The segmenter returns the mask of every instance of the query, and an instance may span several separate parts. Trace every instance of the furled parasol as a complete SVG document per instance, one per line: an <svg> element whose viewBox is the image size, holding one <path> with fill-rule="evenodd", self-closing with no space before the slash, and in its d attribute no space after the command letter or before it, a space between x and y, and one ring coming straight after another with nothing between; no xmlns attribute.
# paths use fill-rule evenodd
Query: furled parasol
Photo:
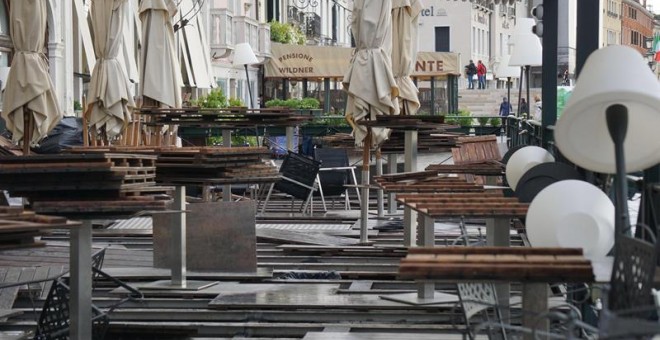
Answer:
<svg viewBox="0 0 660 340"><path fill-rule="evenodd" d="M356 47L349 69L345 75L343 81L344 87L348 94L346 117L353 127L356 144L364 146L363 159L362 182L361 242L367 242L367 237L369 166L370 150L372 146L378 146L389 137L389 129L383 128L372 128L358 123L363 120L376 120L377 115L395 115L399 113L398 103L396 99L399 92L392 70L391 58L392 40L392 0L355 0L353 9L352 32Z"/></svg>
<svg viewBox="0 0 660 340"><path fill-rule="evenodd" d="M8 130L12 132L14 143L23 140L24 153L28 154L30 145L39 142L61 120L62 115L49 74L47 60L43 52L47 22L47 2L43 0L12 0L10 12L10 33L15 50L5 89L2 117L6 121Z"/></svg>
<svg viewBox="0 0 660 340"><path fill-rule="evenodd" d="M94 34L94 48L97 59L89 85L87 110L88 126L95 131L102 133L109 139L122 133L131 119L132 110L135 106L130 89L130 84L118 58L122 45L122 29L126 26L130 16L130 2L126 0L92 0L90 10L91 22Z"/></svg>

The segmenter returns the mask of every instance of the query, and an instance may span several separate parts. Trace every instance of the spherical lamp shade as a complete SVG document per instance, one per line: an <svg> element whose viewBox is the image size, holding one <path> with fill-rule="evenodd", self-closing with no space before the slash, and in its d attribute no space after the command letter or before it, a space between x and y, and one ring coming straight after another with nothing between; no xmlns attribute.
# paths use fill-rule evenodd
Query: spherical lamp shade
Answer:
<svg viewBox="0 0 660 340"><path fill-rule="evenodd" d="M555 141L561 153L572 162L586 169L603 173L616 173L614 144L608 130L606 119L606 109L615 104L621 104L628 109L628 125L626 137L624 141L625 167L627 172L642 170L660 163L660 139L657 135L657 128L660 124L660 83L638 51L626 46L612 45L593 52L587 60L580 74L572 94L555 128Z"/></svg>
<svg viewBox="0 0 660 340"><path fill-rule="evenodd" d="M530 30L530 33L526 34L515 35L513 39L513 47L509 63L510 66L538 66L542 65L542 46L539 37L535 35Z"/></svg>
<svg viewBox="0 0 660 340"><path fill-rule="evenodd" d="M240 43L235 45L234 51L233 64L236 65L243 65L258 64L259 62L251 47L249 43Z"/></svg>
<svg viewBox="0 0 660 340"><path fill-rule="evenodd" d="M528 239L533 247L559 247L582 248L586 257L603 257L608 253L614 244L614 205L607 195L593 185L583 181L575 180L564 180L550 185L544 189L534 198L529 207L526 217L526 228Z"/></svg>
<svg viewBox="0 0 660 340"><path fill-rule="evenodd" d="M515 78L519 77L520 73L520 67L513 67L509 65L510 55L504 55L495 70L495 74L497 78Z"/></svg>
<svg viewBox="0 0 660 340"><path fill-rule="evenodd" d="M555 161L554 157L546 150L540 147L534 146L527 146L520 149L513 154L507 163L505 173L507 181L510 187L515 190L518 182L523 175L530 169L538 164Z"/></svg>

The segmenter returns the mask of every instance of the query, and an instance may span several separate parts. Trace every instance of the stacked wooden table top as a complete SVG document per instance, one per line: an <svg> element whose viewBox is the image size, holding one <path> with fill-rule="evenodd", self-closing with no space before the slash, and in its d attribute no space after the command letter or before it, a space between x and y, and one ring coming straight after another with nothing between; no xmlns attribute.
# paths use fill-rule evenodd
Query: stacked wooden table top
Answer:
<svg viewBox="0 0 660 340"><path fill-rule="evenodd" d="M398 174L378 176L374 178L375 183L387 192L394 193L419 193L464 192L482 192L485 190L483 185L479 185L474 183L470 183L463 179L456 177L450 177L438 176L436 173L427 171L428 172L421 172Z"/></svg>
<svg viewBox="0 0 660 340"><path fill-rule="evenodd" d="M429 165L424 169L430 173L441 174L468 174L486 176L500 176L504 175L505 167L501 162L495 161L484 161L465 164L433 164Z"/></svg>
<svg viewBox="0 0 660 340"><path fill-rule="evenodd" d="M84 214L97 212L108 213L112 212L125 213L154 209L164 209L170 200L169 195L174 188L156 186L156 156L140 154L100 153L80 154L34 155L27 156L0 157L0 188L9 191L12 195L28 198L34 210L41 213L55 213L70 216L74 214Z"/></svg>
<svg viewBox="0 0 660 340"><path fill-rule="evenodd" d="M423 130L418 132L417 149L419 153L449 152L456 144L457 135L444 132L444 130ZM326 147L352 149L361 149L355 147L355 139L351 134L341 133L331 135L322 137L320 142ZM405 135L404 131L396 130L390 134L390 138L381 145L381 153L387 153L404 154L404 143Z"/></svg>
<svg viewBox="0 0 660 340"><path fill-rule="evenodd" d="M594 282L592 263L583 256L582 249L568 248L491 247L439 247L437 248L410 248L408 254L401 262L399 268L399 276L404 279L437 280L455 281L460 280L472 280L534 282Z"/></svg>
<svg viewBox="0 0 660 340"><path fill-rule="evenodd" d="M24 210L23 207L13 206L0 206L0 249L38 246L45 244L41 242L35 242L34 237L47 234L50 229L61 228L70 228L79 225L79 223L70 221L62 217L40 215L33 212Z"/></svg>
<svg viewBox="0 0 660 340"><path fill-rule="evenodd" d="M136 113L144 115L150 116L152 125L167 125L171 124L181 126L238 128L260 126L295 126L313 119L313 116L309 110L305 111L301 111L288 109L246 109L248 108L220 109L188 108L174 109L149 108L143 108Z"/></svg>
<svg viewBox="0 0 660 340"><path fill-rule="evenodd" d="M279 179L278 168L267 160L270 156L269 149L262 147L184 147L180 148L170 147L155 148L151 147L128 147L88 147L71 149L70 152L79 153L84 152L88 153L99 152L122 152L143 153L155 158L156 182L161 183L182 185L187 184L198 184L202 185L221 184L254 183L264 183L273 182Z"/></svg>
<svg viewBox="0 0 660 340"><path fill-rule="evenodd" d="M425 194L417 194L397 195L397 201L414 210L433 218L468 217L497 218L524 218L530 205L526 203L520 203L517 198L509 197L502 197L499 191L486 190L482 192L431 193Z"/></svg>

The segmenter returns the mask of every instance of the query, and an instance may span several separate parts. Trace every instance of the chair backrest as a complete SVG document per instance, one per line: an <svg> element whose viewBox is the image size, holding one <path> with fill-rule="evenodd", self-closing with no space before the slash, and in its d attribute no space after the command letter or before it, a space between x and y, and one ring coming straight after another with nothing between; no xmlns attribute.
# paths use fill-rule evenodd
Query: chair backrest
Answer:
<svg viewBox="0 0 660 340"><path fill-rule="evenodd" d="M506 334L501 314L498 307L498 302L494 285L491 283L484 283L471 282L467 283L461 283L457 284L459 298L465 319L467 331L470 338L474 339L476 335L471 324L472 317L481 316L480 323L489 325L485 329L488 333L488 339L506 339Z"/></svg>
<svg viewBox="0 0 660 340"><path fill-rule="evenodd" d="M55 279L47 297L40 315L34 340L69 340L70 316L69 302L70 300L70 288L60 279ZM108 327L109 319L107 315L93 305L92 316L92 340L100 340L104 338Z"/></svg>
<svg viewBox="0 0 660 340"><path fill-rule="evenodd" d="M298 154L289 151L283 162L279 172L284 177L299 182L308 186L313 187L320 167L320 162L314 160ZM286 193L298 199L306 200L310 193L311 189L298 185L290 181L285 180L281 180L275 183L274 188L278 190Z"/></svg>
<svg viewBox="0 0 660 340"><path fill-rule="evenodd" d="M608 298L608 309L614 311L627 310L634 309L640 306L646 306L652 303L651 297L656 265L656 253L654 244L638 238L634 238L626 235L618 235L616 241L614 261L610 283Z"/></svg>
<svg viewBox="0 0 660 340"><path fill-rule="evenodd" d="M338 196L345 192L346 188L345 186L348 182L349 175L348 170L336 170L334 171L320 171L319 176L323 190L323 194L326 196ZM317 148L314 152L314 158L321 163L321 169L326 168L345 167L349 166L349 160L347 150L342 148Z"/></svg>

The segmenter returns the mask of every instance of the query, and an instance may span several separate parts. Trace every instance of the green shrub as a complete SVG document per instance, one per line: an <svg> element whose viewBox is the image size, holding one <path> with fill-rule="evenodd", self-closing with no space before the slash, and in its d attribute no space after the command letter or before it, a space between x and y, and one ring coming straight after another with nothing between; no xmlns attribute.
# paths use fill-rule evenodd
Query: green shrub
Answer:
<svg viewBox="0 0 660 340"><path fill-rule="evenodd" d="M486 126L490 120L490 117L478 117L476 118L480 126Z"/></svg>
<svg viewBox="0 0 660 340"><path fill-rule="evenodd" d="M503 123L502 122L501 118L497 117L491 117L490 120L490 125L493 126L499 126Z"/></svg>
<svg viewBox="0 0 660 340"><path fill-rule="evenodd" d="M82 106L80 102L76 100L74 100L73 105L74 112L75 111L82 111Z"/></svg>
<svg viewBox="0 0 660 340"><path fill-rule="evenodd" d="M305 98L303 99L292 98L285 100L277 99L273 99L266 102L265 106L269 108L274 107L286 107L292 109L317 109L320 107L320 103L317 99L313 98Z"/></svg>
<svg viewBox="0 0 660 340"><path fill-rule="evenodd" d="M284 104L285 101L280 99L273 99L265 102L265 106L268 108L277 107L282 107L286 106Z"/></svg>
<svg viewBox="0 0 660 340"><path fill-rule="evenodd" d="M288 23L283 23L274 20L270 22L271 41L285 44L304 45L306 42L306 36L299 27Z"/></svg>
<svg viewBox="0 0 660 340"><path fill-rule="evenodd" d="M308 98L304 98L300 101L299 108L302 109L316 109L320 108L320 102L316 98L306 97Z"/></svg>
<svg viewBox="0 0 660 340"><path fill-rule="evenodd" d="M465 127L466 126L471 126L473 121L473 119L470 112L464 109L462 109L458 111L458 118L456 118L456 122L461 126Z"/></svg>
<svg viewBox="0 0 660 340"><path fill-rule="evenodd" d="M225 108L228 104L227 99L222 89L218 88L213 90L206 96L202 96L195 100L190 100L190 105L205 108Z"/></svg>
<svg viewBox="0 0 660 340"><path fill-rule="evenodd" d="M228 103L230 107L244 107L245 105L245 104L240 98L230 97Z"/></svg>

